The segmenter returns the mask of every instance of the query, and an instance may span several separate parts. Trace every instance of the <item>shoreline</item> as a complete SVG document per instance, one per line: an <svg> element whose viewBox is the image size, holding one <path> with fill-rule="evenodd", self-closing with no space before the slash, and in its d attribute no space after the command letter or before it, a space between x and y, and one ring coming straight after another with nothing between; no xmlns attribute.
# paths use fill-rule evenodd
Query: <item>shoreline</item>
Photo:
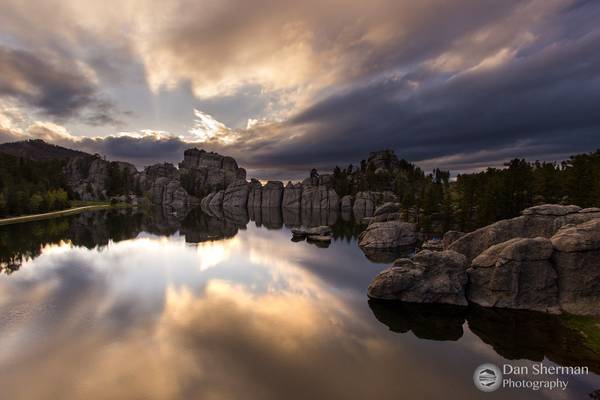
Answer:
<svg viewBox="0 0 600 400"><path fill-rule="evenodd" d="M62 210L39 214L26 215L22 216L5 218L0 220L0 226L20 223L54 218L67 216L76 214L87 211L91 211L109 208L113 207L109 204L99 204L97 205L92 205L73 207L68 209Z"/></svg>

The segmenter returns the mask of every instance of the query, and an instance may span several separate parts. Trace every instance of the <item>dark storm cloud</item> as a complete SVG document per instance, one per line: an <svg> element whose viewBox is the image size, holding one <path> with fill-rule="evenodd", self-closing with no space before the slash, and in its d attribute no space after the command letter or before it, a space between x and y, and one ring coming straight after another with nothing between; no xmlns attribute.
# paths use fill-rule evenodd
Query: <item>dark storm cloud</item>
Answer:
<svg viewBox="0 0 600 400"><path fill-rule="evenodd" d="M381 148L394 148L399 156L422 162L439 159L440 166L461 169L477 166L482 163L502 162L514 157L549 159L574 153L591 151L600 146L600 30L595 23L600 17L599 3L588 3L565 11L556 18L562 25L549 34L563 33L550 42L544 36L505 62L495 65L462 71L448 79L421 66L400 79L386 79L364 85L358 85L342 94L330 97L306 109L284 124L280 129L289 131L304 130L305 134L277 146L275 151L262 154L256 162L265 165L286 165L290 167L355 162L366 156L369 150Z"/></svg>
<svg viewBox="0 0 600 400"><path fill-rule="evenodd" d="M94 139L84 139L81 144L82 148L105 155L112 160L126 160L131 162L140 167L152 164L158 162L166 162L177 163L183 159L183 151L191 145L176 137L158 138L151 136L138 137L122 136L109 136L109 137Z"/></svg>
<svg viewBox="0 0 600 400"><path fill-rule="evenodd" d="M429 169L437 166L458 171L500 164L514 157L555 160L599 147L600 53L600 3L593 1L553 0L496 1L374 0L369 2L344 0L201 2L186 0L155 1L143 0L119 7L65 0L50 0L42 4L5 0L0 8L0 42L16 51L0 47L0 101L4 96L25 103L25 112L40 111L65 127L54 135L38 127L51 127L35 115L28 124L40 123L32 130L13 123L27 134L47 137L75 147L142 165L162 161L179 162L183 149L195 145L235 157L241 165L255 171L259 177L302 177L312 166L327 170L336 164L357 163L375 149L393 148L398 155ZM94 126L87 132L85 124L110 125L119 115L103 95L108 94L123 109L135 109L136 114L122 130L137 132L146 127L166 133L122 135ZM194 122L194 108L217 119L199 127ZM72 135L109 134L102 138L68 137Z"/></svg>
<svg viewBox="0 0 600 400"><path fill-rule="evenodd" d="M46 115L61 120L75 117L79 117L88 124L97 125L116 124L118 114L111 103L102 98L96 85L91 78L75 62L60 60L50 56L46 59L42 55L23 50L0 47L0 97L8 97L16 99L23 104L41 112Z"/></svg>

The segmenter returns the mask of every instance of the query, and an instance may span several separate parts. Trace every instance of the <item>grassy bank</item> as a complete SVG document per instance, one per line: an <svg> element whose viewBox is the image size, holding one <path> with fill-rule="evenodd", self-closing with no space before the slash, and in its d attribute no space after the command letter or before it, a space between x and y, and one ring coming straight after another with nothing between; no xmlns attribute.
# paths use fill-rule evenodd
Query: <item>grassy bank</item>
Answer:
<svg viewBox="0 0 600 400"><path fill-rule="evenodd" d="M123 203L112 204L108 202L91 202L75 201L71 203L71 208L62 210L38 214L18 216L0 219L0 226L5 225L33 221L62 217L77 214L82 212L112 208L126 208L131 206L129 204Z"/></svg>

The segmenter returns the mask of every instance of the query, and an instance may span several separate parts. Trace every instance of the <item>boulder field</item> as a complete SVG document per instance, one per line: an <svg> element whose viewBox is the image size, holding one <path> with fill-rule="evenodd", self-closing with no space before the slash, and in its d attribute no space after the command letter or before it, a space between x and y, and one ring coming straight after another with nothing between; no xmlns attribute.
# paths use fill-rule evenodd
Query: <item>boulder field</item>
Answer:
<svg viewBox="0 0 600 400"><path fill-rule="evenodd" d="M579 315L600 315L600 209L582 209L576 206L549 205L527 208L520 217L499 221L470 233L449 232L442 241L445 250L439 251L422 250L412 258L402 258L395 261L393 266L379 273L368 288L368 296L373 299L392 300L420 303L435 303L461 305L472 303L486 307L522 309L553 313L567 313Z"/></svg>

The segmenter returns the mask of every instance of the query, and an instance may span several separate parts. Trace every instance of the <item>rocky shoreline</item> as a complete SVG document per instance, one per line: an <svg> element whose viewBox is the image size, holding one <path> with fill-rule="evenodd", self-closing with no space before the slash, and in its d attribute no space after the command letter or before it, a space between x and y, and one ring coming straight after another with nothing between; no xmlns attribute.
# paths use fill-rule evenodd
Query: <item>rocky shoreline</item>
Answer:
<svg viewBox="0 0 600 400"><path fill-rule="evenodd" d="M547 204L528 208L518 217L498 222L461 236L450 232L454 240L444 239L444 250L422 250L412 258L402 258L395 261L393 266L383 271L375 277L368 289L368 296L373 299L460 305L475 304L486 307L521 309L553 313L566 313L578 315L600 315L600 209L583 209L579 207Z"/></svg>

